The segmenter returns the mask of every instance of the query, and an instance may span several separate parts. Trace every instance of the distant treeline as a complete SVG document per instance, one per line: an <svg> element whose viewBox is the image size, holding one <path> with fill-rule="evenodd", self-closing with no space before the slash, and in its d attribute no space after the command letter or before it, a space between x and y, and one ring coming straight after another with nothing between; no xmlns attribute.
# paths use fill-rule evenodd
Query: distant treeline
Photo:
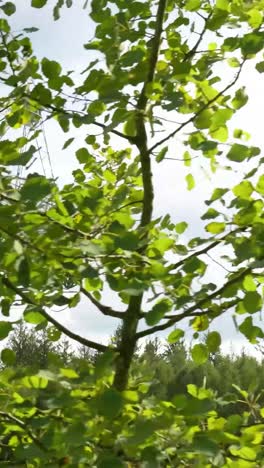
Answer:
<svg viewBox="0 0 264 468"><path fill-rule="evenodd" d="M157 338L147 342L142 350L136 354L133 364L133 377L143 375L150 384L149 392L160 399L171 400L176 394L185 393L188 384L196 384L199 388L203 385L216 391L217 395L221 396L234 392L234 385L240 387L261 400L264 387L264 377L263 360L259 360L243 351L238 355L234 353L224 354L220 352L211 355L206 363L199 366L193 362L190 356L188 345L183 341L170 345L163 346ZM36 370L42 368L47 368L57 366L64 366L76 368L82 365L83 361L94 363L99 356L84 346L74 349L67 339L63 339L55 342L50 340L52 336L51 330L43 330L36 333L35 329L19 325L10 337L6 346L13 352L14 357L11 364L1 363L3 367L7 365L26 367L32 367ZM118 336L112 339L118 341Z"/></svg>

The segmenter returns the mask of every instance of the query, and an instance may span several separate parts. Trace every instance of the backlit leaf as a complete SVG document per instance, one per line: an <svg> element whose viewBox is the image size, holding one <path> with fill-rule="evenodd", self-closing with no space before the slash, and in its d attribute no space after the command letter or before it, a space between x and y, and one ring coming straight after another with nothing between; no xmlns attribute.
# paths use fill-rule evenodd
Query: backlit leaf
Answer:
<svg viewBox="0 0 264 468"><path fill-rule="evenodd" d="M181 339L184 335L184 331L180 329L174 329L169 335L167 339L168 343L172 344L175 343Z"/></svg>
<svg viewBox="0 0 264 468"><path fill-rule="evenodd" d="M226 224L222 222L210 222L206 227L206 231L207 231L213 234L218 234L224 232L226 227Z"/></svg>
<svg viewBox="0 0 264 468"><path fill-rule="evenodd" d="M192 190L195 186L195 180L192 174L188 173L186 177L187 187L188 190Z"/></svg>
<svg viewBox="0 0 264 468"><path fill-rule="evenodd" d="M191 350L191 354L192 358L196 364L200 365L206 362L208 358L208 352L207 347L203 344L197 344L193 346Z"/></svg>

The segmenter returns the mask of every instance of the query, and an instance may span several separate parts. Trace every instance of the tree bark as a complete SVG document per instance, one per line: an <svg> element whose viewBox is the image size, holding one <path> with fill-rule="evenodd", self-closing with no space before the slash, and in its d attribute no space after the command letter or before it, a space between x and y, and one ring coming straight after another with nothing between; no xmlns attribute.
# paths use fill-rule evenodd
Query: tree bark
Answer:
<svg viewBox="0 0 264 468"><path fill-rule="evenodd" d="M145 124L145 113L148 101L147 92L148 85L153 82L158 58L167 0L159 0L156 18L156 27L152 42L151 50L149 55L148 70L145 81L138 99L136 122L137 133L135 137L134 142L139 152L140 160L143 190L144 191L143 200L143 206L141 216L140 227L145 227L151 222L152 216L154 196L152 178L150 152L148 148L147 135ZM136 334L140 316L143 297L143 293L137 296L132 296L123 320L123 325L121 331L121 342L119 348L119 356L117 360L113 386L119 391L123 391L127 386L130 367L132 362L137 340ZM145 253L146 245L143 250L138 250L141 254Z"/></svg>

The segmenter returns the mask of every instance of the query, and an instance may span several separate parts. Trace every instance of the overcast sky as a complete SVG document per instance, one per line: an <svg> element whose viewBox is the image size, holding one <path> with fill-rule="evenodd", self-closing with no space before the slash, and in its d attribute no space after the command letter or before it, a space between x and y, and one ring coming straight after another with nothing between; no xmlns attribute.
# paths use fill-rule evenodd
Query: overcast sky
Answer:
<svg viewBox="0 0 264 468"><path fill-rule="evenodd" d="M83 49L82 44L87 43L93 35L93 26L88 16L88 12L82 9L83 0L76 0L73 7L69 10L64 8L61 13L61 20L53 22L52 13L53 0L47 1L50 6L39 10L30 7L30 0L16 1L17 13L10 20L14 30L18 31L25 27L35 26L41 29L31 35L36 55L40 58L45 57L59 61L66 70L82 71L92 58L92 53ZM186 171L180 162L166 160L159 165L154 166L154 182L156 190L155 207L155 215L170 213L175 222L184 221L191 223L190 234L194 236L201 233L200 215L204 212L204 200L208 199L214 187L238 182L241 177L241 166L240 173L228 173L220 170L214 176L206 174L201 168L201 163L199 159L195 161L195 168L196 188L190 192L186 191L186 184L185 179ZM249 63L243 73L239 85L245 85L250 99L246 107L242 108L232 121L231 128L243 128L252 135L251 145L263 147L263 118L262 114L264 106L263 77L254 70L254 65ZM89 338L105 342L117 324L115 320L100 316L89 303L83 301L75 310L66 312L56 317L73 330ZM51 156L53 172L64 182L71 181L71 170L77 166L72 145L66 152L61 150L64 142L70 135L59 132L56 122L50 122L44 126ZM220 327L225 338L224 349L229 349L232 341L233 350L238 350L242 345L248 347L246 341L236 334L231 319L222 318L211 328ZM170 156L182 158L182 148L180 141L174 140L170 145ZM214 264L210 269L211 281L221 281L221 268ZM82 141L82 130L74 130L74 134ZM109 292L104 299L111 301L112 296ZM48 174L49 169L46 158L44 162ZM168 128L174 128L172 124L168 124ZM42 172L39 163L36 167ZM45 146L42 140L40 145Z"/></svg>

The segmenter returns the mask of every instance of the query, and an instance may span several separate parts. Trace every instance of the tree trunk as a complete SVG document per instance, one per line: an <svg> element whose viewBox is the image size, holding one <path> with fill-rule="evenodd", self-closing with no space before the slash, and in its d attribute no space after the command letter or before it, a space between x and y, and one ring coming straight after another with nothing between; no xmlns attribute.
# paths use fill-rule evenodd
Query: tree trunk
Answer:
<svg viewBox="0 0 264 468"><path fill-rule="evenodd" d="M126 313L121 331L121 341L119 347L119 356L116 363L116 368L114 380L113 385L118 391L122 391L126 389L128 381L130 367L132 362L137 341L136 336L140 313L143 294L135 297L132 297Z"/></svg>

